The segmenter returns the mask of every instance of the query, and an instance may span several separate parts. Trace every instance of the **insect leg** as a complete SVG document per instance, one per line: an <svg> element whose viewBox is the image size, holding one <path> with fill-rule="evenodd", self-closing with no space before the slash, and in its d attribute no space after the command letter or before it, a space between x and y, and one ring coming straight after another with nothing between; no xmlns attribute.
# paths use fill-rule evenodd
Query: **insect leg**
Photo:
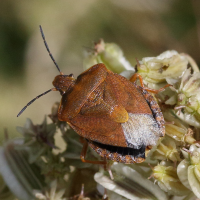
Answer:
<svg viewBox="0 0 200 200"><path fill-rule="evenodd" d="M131 82L135 82L137 79L138 77L141 85L141 87L145 88L144 87L144 85L143 80L141 75L137 73L135 73L130 79Z"/></svg>
<svg viewBox="0 0 200 200"><path fill-rule="evenodd" d="M156 94L165 90L165 88L172 86L171 84L168 84L163 87L159 89L158 90L144 87L144 89L152 93Z"/></svg>
<svg viewBox="0 0 200 200"><path fill-rule="evenodd" d="M168 84L163 87L159 89L158 90L149 88L144 86L144 83L141 75L136 73L130 78L131 83L132 82L135 82L137 79L138 77L142 88L149 92L156 94L165 90L165 88L172 86L171 84Z"/></svg>
<svg viewBox="0 0 200 200"><path fill-rule="evenodd" d="M85 158L87 151L88 146L88 142L85 140L83 144L83 146L80 157L82 162L96 164L101 164L105 165L108 163L105 161L96 161L86 160Z"/></svg>

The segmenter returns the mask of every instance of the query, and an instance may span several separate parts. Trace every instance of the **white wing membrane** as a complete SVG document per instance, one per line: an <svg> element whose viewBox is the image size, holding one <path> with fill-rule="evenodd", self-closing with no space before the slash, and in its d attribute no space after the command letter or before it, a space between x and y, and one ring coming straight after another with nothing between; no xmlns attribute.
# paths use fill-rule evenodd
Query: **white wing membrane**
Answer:
<svg viewBox="0 0 200 200"><path fill-rule="evenodd" d="M132 147L136 149L139 149L142 145L147 146L152 145L152 146L156 145L157 142L161 134L161 131L156 121L153 117L152 115L146 114L135 114L129 113L129 120L126 122L121 124L124 132L124 134L128 144L128 147Z"/></svg>

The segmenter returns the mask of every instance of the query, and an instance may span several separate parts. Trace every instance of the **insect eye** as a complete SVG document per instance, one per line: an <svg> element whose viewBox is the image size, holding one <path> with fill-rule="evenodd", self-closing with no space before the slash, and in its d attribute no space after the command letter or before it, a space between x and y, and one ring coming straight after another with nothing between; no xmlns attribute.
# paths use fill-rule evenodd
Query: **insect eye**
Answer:
<svg viewBox="0 0 200 200"><path fill-rule="evenodd" d="M68 76L74 78L73 74L71 74Z"/></svg>

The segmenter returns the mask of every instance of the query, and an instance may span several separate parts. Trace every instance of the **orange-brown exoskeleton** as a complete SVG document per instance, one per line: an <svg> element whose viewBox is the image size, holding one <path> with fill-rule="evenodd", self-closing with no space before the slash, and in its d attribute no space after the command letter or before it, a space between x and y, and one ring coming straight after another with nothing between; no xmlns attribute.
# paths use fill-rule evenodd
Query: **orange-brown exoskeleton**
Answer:
<svg viewBox="0 0 200 200"><path fill-rule="evenodd" d="M54 88L40 95L28 103L22 110L19 115L34 101L41 96L53 90L55 91L59 91L62 96L58 112L58 119L61 121L66 121L72 129L85 139L85 144L82 153L81 158L83 162L87 162L103 164L106 162L104 161L89 161L85 160L85 155L88 145L102 157L106 159L124 163L139 163L145 161L145 150L150 149L156 144L159 138L164 136L165 132L163 115L157 103L144 86L140 76L141 86L136 85L124 77L114 73L106 68L104 64L100 63L93 66L79 75L76 80L72 75L65 75L60 71L60 75L56 76L53 82ZM41 30L42 35L46 47L51 57L58 69L59 69L52 56L46 43L42 29ZM138 77L137 73L132 79L134 81ZM153 89L149 91L155 92Z"/></svg>

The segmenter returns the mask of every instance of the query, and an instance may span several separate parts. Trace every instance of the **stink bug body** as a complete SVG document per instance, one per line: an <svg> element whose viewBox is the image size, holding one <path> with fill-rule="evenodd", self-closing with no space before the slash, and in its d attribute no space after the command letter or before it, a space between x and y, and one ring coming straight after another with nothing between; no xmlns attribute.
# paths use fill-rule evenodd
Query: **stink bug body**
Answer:
<svg viewBox="0 0 200 200"><path fill-rule="evenodd" d="M106 162L102 161L86 161L85 156L87 144L99 154L102 158L124 163L139 163L145 161L145 150L150 149L155 145L160 137L164 136L165 132L164 123L164 118L158 105L154 99L144 87L141 79L141 86L138 86L125 78L108 70L104 64L96 64L81 74L76 79L71 75L64 75L61 71L60 75L56 76L53 82L54 88L40 95L28 103L22 110L19 115L25 110L28 105L44 94L50 91L59 91L62 97L58 111L58 119L61 121L65 121L81 136L85 139L85 144L82 153L81 158L83 162L87 162L103 164ZM41 28L42 35L46 47L52 59L60 71L51 54L48 47ZM135 75L132 80L134 81L138 76Z"/></svg>

